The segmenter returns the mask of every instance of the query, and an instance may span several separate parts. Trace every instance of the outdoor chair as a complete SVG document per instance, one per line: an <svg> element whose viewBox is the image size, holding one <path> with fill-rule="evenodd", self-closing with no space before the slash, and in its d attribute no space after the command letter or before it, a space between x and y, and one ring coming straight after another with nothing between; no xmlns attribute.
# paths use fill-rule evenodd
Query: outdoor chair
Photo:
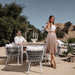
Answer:
<svg viewBox="0 0 75 75"><path fill-rule="evenodd" d="M8 61L9 61L11 57L16 56L17 56L17 62L19 65L19 59L20 51L18 46L14 46L12 47L5 47L6 51L7 59L5 65L6 67L8 63Z"/></svg>
<svg viewBox="0 0 75 75"><path fill-rule="evenodd" d="M28 74L30 72L31 62L39 62L40 65L40 68L41 68L41 72L43 72L43 70L42 70L42 60L43 60L43 55L44 55L44 48L43 47L40 48L40 47L38 48L38 46L36 46L34 47L34 46L30 46L33 47L33 49L28 47L28 46L26 50L27 59L28 59ZM36 49L35 48L36 47ZM37 49L37 50L36 50Z"/></svg>

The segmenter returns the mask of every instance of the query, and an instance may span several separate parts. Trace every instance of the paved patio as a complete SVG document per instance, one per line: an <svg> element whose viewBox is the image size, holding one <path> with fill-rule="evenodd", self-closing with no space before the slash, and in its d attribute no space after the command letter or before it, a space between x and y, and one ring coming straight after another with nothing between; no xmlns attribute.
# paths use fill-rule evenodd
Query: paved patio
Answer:
<svg viewBox="0 0 75 75"><path fill-rule="evenodd" d="M45 62L43 62L43 74L41 74L40 69L40 67L38 63L32 63L31 70L30 74L28 75L75 75L75 62L72 63L71 61L70 63L66 61L63 60L67 58L64 57L59 59L61 59L61 61L58 61L58 58L56 58L57 62L57 69L51 68L48 63L47 66ZM25 61L23 66L22 67L20 63L19 66L16 62L16 61L13 63L8 65L6 69L5 66L6 65L4 65L6 60L5 49L4 47L0 47L0 75L27 75L28 63L26 62Z"/></svg>

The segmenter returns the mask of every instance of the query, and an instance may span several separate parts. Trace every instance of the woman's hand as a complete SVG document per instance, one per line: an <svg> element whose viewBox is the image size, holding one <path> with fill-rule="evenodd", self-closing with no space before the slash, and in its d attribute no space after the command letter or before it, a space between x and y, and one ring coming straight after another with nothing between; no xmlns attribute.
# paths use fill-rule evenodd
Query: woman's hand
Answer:
<svg viewBox="0 0 75 75"><path fill-rule="evenodd" d="M58 39L56 37L56 43L58 43Z"/></svg>
<svg viewBox="0 0 75 75"><path fill-rule="evenodd" d="M55 42L58 43L58 41Z"/></svg>

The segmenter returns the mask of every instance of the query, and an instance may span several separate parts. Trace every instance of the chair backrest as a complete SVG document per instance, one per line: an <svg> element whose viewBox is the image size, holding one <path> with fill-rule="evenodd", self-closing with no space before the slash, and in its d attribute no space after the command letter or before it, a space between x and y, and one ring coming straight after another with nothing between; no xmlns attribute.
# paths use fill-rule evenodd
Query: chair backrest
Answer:
<svg viewBox="0 0 75 75"><path fill-rule="evenodd" d="M18 54L18 46L15 46L11 47L6 47L6 53L7 55Z"/></svg>
<svg viewBox="0 0 75 75"><path fill-rule="evenodd" d="M28 60L35 62L36 61L42 61L43 57L43 52L45 51L41 50L39 51L26 51L28 58Z"/></svg>

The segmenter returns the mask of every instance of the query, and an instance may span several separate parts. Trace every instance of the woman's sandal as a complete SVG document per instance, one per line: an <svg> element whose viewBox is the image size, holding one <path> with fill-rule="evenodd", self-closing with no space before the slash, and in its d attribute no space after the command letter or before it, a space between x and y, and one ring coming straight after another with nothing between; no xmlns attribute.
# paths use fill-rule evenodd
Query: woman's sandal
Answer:
<svg viewBox="0 0 75 75"><path fill-rule="evenodd" d="M56 65L54 65L54 69L56 69Z"/></svg>
<svg viewBox="0 0 75 75"><path fill-rule="evenodd" d="M51 64L51 67L53 67L53 64Z"/></svg>

